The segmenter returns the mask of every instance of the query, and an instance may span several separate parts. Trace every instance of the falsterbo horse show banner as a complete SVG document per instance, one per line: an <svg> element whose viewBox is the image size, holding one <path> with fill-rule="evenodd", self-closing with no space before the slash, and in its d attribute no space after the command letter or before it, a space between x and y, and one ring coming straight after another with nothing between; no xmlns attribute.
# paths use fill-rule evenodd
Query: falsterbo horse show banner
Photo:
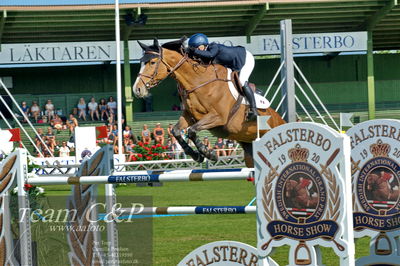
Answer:
<svg viewBox="0 0 400 266"><path fill-rule="evenodd" d="M320 250L316 246L332 247L336 254L340 257L341 265L354 265L354 246L352 230L352 220L351 197L350 166L350 149L349 138L343 134L338 133L329 127L322 125L310 123L291 123L274 128L253 144L253 154L255 161L255 175L257 190L257 216L258 252L261 257L269 256L274 247L290 245L289 258L289 265L322 265Z"/></svg>
<svg viewBox="0 0 400 266"><path fill-rule="evenodd" d="M372 120L361 123L349 129L347 133L351 139L352 186L353 190L354 228L356 237L371 236L370 249L370 255L357 260L357 265L374 264L379 264L398 265L400 262L399 246L400 228L400 199L399 195L400 171L400 120L380 119L382 120Z"/></svg>
<svg viewBox="0 0 400 266"><path fill-rule="evenodd" d="M204 245L197 248L188 254L177 266L191 266L210 265L233 266L237 265L260 266L278 266L271 258L259 259L257 248L244 243L233 241L216 241Z"/></svg>

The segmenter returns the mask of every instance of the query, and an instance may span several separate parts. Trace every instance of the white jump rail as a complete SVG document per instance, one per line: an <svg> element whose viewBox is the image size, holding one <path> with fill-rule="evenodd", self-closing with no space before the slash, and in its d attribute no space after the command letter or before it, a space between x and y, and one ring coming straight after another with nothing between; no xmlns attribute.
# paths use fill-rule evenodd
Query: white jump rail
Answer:
<svg viewBox="0 0 400 266"><path fill-rule="evenodd" d="M245 180L254 176L254 169L250 168L244 168L242 169L207 169L185 170L177 170L168 172L152 171L136 171L120 173L115 173L108 176L84 176L80 177L72 176L68 176L56 177L51 179L47 177L36 177L28 178L26 183L33 185L52 185L75 184L103 184L126 183L138 183L161 182L174 182L197 181L209 181L232 180Z"/></svg>
<svg viewBox="0 0 400 266"><path fill-rule="evenodd" d="M256 214L256 206L178 206L176 207L154 207L132 208L123 208L115 210L114 214L121 215L149 215L172 214Z"/></svg>

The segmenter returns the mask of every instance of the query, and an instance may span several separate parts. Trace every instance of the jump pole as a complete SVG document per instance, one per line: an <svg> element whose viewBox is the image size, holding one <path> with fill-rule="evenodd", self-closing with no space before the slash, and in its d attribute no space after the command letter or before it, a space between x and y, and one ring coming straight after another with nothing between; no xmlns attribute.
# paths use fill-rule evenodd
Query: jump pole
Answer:
<svg viewBox="0 0 400 266"><path fill-rule="evenodd" d="M61 177L50 179L46 177L36 177L27 179L27 183L33 185L62 185L69 184L73 185L80 184L104 184L127 183L138 183L161 182L174 182L197 181L210 181L233 180L244 180L254 176L253 171L246 169L235 169L236 171L228 171L224 172L218 171L187 171L183 170L181 173L177 172L173 173L156 174L150 173L151 174L143 173L136 174L138 172L115 173L114 175L104 176Z"/></svg>
<svg viewBox="0 0 400 266"><path fill-rule="evenodd" d="M25 190L25 181L27 178L28 169L27 164L27 150L23 149L18 149L17 164L17 172L16 176L18 189L17 196L18 194L19 220L19 229L20 233L19 237L20 245L20 265L28 266L33 265L31 230L30 217L30 207L28 194Z"/></svg>
<svg viewBox="0 0 400 266"><path fill-rule="evenodd" d="M296 122L296 109L295 94L294 71L293 55L292 38L292 23L291 19L280 20L281 51L281 63L283 63L283 66L281 74L281 79L284 80L281 93L282 93L282 98L285 97L283 104L283 109L286 113L286 117L285 120L290 123L292 122Z"/></svg>
<svg viewBox="0 0 400 266"><path fill-rule="evenodd" d="M121 215L123 214L131 216L140 215L148 215L171 214L256 214L256 206L180 206L178 207L145 207L141 209L139 208L123 208L115 210L114 214Z"/></svg>

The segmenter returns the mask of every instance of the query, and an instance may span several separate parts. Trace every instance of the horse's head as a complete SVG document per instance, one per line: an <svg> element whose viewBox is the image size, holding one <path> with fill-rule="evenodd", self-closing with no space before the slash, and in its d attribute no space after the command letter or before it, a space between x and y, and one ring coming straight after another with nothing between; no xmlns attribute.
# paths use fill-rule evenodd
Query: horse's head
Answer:
<svg viewBox="0 0 400 266"><path fill-rule="evenodd" d="M146 97L148 94L150 89L156 86L163 80L175 71L184 61L184 60L179 61L176 65L172 65L168 64L163 56L163 48L170 49L182 46L185 39L181 38L179 41L175 41L164 44L161 48L158 41L155 37L152 45L149 46L138 41L139 44L143 50L145 55L140 59L141 63L141 68L137 78L133 86L133 90L134 94L138 97Z"/></svg>
<svg viewBox="0 0 400 266"><path fill-rule="evenodd" d="M163 79L166 71L161 68L165 68L161 63L161 57L162 49L157 40L155 38L153 44L149 46L139 41L138 42L144 52L143 57L140 59L141 65L140 71L136 80L133 86L133 90L134 94L138 97L144 97L148 95L150 89L158 84L159 81Z"/></svg>

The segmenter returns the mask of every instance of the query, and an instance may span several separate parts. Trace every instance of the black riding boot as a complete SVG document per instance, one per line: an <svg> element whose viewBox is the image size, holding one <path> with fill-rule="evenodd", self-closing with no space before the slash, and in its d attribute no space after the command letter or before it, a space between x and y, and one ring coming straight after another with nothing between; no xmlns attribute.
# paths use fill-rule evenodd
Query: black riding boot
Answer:
<svg viewBox="0 0 400 266"><path fill-rule="evenodd" d="M242 86L244 94L250 105L248 114L247 115L247 121L254 121L256 120L258 115L259 115L256 105L254 93L247 82L246 81L243 87Z"/></svg>

